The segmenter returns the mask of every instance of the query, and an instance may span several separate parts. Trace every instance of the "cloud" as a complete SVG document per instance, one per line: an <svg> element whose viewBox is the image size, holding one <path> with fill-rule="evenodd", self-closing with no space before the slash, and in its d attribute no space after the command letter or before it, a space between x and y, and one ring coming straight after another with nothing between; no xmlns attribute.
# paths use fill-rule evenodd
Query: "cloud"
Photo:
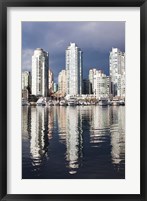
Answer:
<svg viewBox="0 0 147 201"><path fill-rule="evenodd" d="M34 50L32 49L23 49L22 52L22 70L26 70L31 71L32 61L32 57Z"/></svg>
<svg viewBox="0 0 147 201"><path fill-rule="evenodd" d="M49 65L53 70L57 79L58 74L61 69L65 67L65 51L70 42L74 42L81 48L83 52L84 68L84 75L88 74L88 70L90 66L101 66L108 74L109 70L109 53L112 47L116 47L125 52L125 22L22 22L22 46L23 50L22 63L23 69L29 69L31 66L31 59L33 52L33 50L39 47L43 48L45 51L49 52Z"/></svg>
<svg viewBox="0 0 147 201"><path fill-rule="evenodd" d="M115 43L120 44L123 39L124 42L125 26L125 22L41 22L43 23L37 22L30 22L31 24L25 22L25 24L23 24L23 45L24 47L29 45L34 48L35 46L36 48L40 46L45 49L47 50L54 51L61 51L63 47L66 48L70 41L71 42L75 42L84 48L88 47L93 48L98 48L103 50L114 43L113 42L115 41Z"/></svg>

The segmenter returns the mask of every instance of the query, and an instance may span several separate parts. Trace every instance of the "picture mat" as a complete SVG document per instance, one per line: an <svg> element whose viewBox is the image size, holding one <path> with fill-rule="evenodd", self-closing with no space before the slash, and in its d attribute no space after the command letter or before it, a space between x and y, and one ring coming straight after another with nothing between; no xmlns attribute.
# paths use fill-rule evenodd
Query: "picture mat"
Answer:
<svg viewBox="0 0 147 201"><path fill-rule="evenodd" d="M79 8L70 7L64 8L51 7L35 8L12 7L7 10L8 15L7 18L7 28L8 32L7 41L8 46L7 51L8 58L7 59L8 68L7 72L8 86L7 92L8 100L7 110L8 112L7 117L8 125L7 148L8 146L7 155L7 176L8 180L7 193L10 194L139 194L140 192L140 8L119 7L113 8L97 8L99 7ZM21 112L21 56L22 50L21 25L22 21L92 21L126 21L126 31L125 43L126 63L126 113L125 124L126 128L125 133L125 179L55 179L22 179L22 155Z"/></svg>

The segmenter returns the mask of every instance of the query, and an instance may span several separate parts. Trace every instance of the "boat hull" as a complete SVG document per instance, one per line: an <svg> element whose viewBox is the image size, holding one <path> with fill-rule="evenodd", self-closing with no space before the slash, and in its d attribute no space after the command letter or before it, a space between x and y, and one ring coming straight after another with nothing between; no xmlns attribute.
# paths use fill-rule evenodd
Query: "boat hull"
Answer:
<svg viewBox="0 0 147 201"><path fill-rule="evenodd" d="M74 103L68 103L68 106L76 106L78 104Z"/></svg>
<svg viewBox="0 0 147 201"><path fill-rule="evenodd" d="M108 106L108 100L100 100L98 104L98 105L103 106Z"/></svg>
<svg viewBox="0 0 147 201"><path fill-rule="evenodd" d="M119 102L115 101L114 101L109 104L112 106L119 106L120 105Z"/></svg>
<svg viewBox="0 0 147 201"><path fill-rule="evenodd" d="M46 106L46 104L44 103L37 103L37 106Z"/></svg>

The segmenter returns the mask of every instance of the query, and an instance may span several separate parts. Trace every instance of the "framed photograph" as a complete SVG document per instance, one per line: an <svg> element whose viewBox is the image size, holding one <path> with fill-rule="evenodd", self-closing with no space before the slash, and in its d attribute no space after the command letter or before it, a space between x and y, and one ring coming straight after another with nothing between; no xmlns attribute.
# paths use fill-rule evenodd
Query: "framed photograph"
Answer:
<svg viewBox="0 0 147 201"><path fill-rule="evenodd" d="M0 45L0 54L1 106L0 165L0 174L1 178L0 195L0 200L86 200L137 200L146 200L146 138L146 58L146 19L147 5L146 1L133 0L129 1L103 1L99 0L91 1L55 1L51 0L33 1L24 0L20 1L0 1Z"/></svg>

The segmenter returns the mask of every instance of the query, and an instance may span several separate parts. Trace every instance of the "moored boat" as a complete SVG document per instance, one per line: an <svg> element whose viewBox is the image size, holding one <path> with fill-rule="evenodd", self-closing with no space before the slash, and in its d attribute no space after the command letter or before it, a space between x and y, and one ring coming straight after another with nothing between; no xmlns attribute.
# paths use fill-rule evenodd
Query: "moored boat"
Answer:
<svg viewBox="0 0 147 201"><path fill-rule="evenodd" d="M59 106L60 104L60 102L58 101L54 101L53 104L54 102L54 106Z"/></svg>
<svg viewBox="0 0 147 201"><path fill-rule="evenodd" d="M59 104L61 105L59 106L66 106L67 104L65 100L61 100Z"/></svg>
<svg viewBox="0 0 147 201"><path fill-rule="evenodd" d="M120 100L119 103L119 105L124 106L125 105L125 101L124 100Z"/></svg>
<svg viewBox="0 0 147 201"><path fill-rule="evenodd" d="M37 106L45 106L46 105L46 101L42 96L41 99L40 97L36 103Z"/></svg>
<svg viewBox="0 0 147 201"><path fill-rule="evenodd" d="M30 106L36 106L36 102L31 101L30 104Z"/></svg>
<svg viewBox="0 0 147 201"><path fill-rule="evenodd" d="M103 106L107 106L108 104L108 99L104 98L101 98L98 103L98 105Z"/></svg>
<svg viewBox="0 0 147 201"><path fill-rule="evenodd" d="M54 106L54 104L52 100L49 100L48 102L48 106Z"/></svg>
<svg viewBox="0 0 147 201"><path fill-rule="evenodd" d="M84 101L79 101L79 105L83 105L82 106L84 105Z"/></svg>
<svg viewBox="0 0 147 201"><path fill-rule="evenodd" d="M68 105L71 106L75 106L79 103L77 103L77 99L73 98L70 98L67 102Z"/></svg>
<svg viewBox="0 0 147 201"><path fill-rule="evenodd" d="M119 106L120 104L120 102L118 101L111 101L110 104L112 106Z"/></svg>

